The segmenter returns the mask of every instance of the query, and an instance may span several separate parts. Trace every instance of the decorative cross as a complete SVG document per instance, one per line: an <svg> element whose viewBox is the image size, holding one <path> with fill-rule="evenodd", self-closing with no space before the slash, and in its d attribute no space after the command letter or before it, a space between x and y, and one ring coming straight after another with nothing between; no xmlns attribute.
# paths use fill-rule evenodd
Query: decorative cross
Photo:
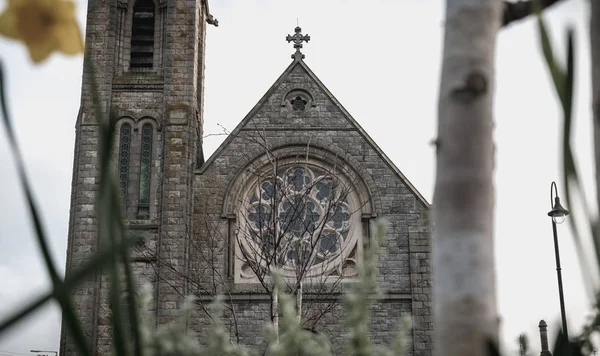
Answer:
<svg viewBox="0 0 600 356"><path fill-rule="evenodd" d="M302 35L301 33L301 29L298 25L295 29L295 33L293 36L288 34L286 38L287 42L294 42L294 47L296 50L296 52L290 56L294 59L301 59L305 58L305 55L299 50L303 47L302 42L307 42L311 39L309 35Z"/></svg>

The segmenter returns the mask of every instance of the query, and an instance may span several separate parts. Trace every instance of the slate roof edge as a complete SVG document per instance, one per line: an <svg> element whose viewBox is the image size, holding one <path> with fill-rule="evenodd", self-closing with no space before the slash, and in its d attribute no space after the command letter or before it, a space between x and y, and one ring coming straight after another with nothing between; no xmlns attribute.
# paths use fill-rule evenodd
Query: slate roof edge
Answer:
<svg viewBox="0 0 600 356"><path fill-rule="evenodd" d="M239 133L243 127L245 127L247 122L251 120L260 109L267 101L279 86L287 77L294 67L298 64L298 60L294 60L279 77L275 82L248 113L240 122L221 144L196 172L197 174L203 174L206 170L225 148Z"/></svg>
<svg viewBox="0 0 600 356"><path fill-rule="evenodd" d="M421 202L428 210L431 205L408 179L388 157L368 134L327 88L305 63L300 60L300 65L306 70L308 74L324 92L335 105L339 108L342 113L350 122L371 146L394 173L405 183L408 188Z"/></svg>

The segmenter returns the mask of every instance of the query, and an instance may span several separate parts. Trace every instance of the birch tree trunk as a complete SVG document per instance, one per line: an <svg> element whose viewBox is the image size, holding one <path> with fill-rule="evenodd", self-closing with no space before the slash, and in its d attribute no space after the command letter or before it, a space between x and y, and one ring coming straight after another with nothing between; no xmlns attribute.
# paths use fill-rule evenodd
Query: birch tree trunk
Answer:
<svg viewBox="0 0 600 356"><path fill-rule="evenodd" d="M275 332L277 337L277 340L279 340L279 309L278 290L277 286L273 285L272 296L272 307L271 311L273 326Z"/></svg>
<svg viewBox="0 0 600 356"><path fill-rule="evenodd" d="M296 293L296 307L298 322L301 323L302 316L302 312L303 292L303 282L304 281L300 280L297 292Z"/></svg>
<svg viewBox="0 0 600 356"><path fill-rule="evenodd" d="M597 206L600 210L600 3L596 0L590 0L591 13L590 28L591 50L591 63L592 85L592 100L593 118L594 140L595 166L596 170L597 200Z"/></svg>
<svg viewBox="0 0 600 356"><path fill-rule="evenodd" d="M495 289L493 223L494 203L493 174L494 163L493 124L493 108L495 40L501 23L502 2L497 0L447 0L444 49L438 113L437 168L433 205L434 245L435 354L449 356L487 355L486 344L487 339L497 343L498 334Z"/></svg>

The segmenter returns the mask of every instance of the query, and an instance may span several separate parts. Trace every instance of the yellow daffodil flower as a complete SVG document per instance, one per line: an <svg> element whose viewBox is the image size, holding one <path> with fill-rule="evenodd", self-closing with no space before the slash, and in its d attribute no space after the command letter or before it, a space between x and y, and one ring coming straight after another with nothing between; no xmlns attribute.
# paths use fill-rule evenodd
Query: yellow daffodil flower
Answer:
<svg viewBox="0 0 600 356"><path fill-rule="evenodd" d="M75 4L70 0L7 0L7 6L0 15L0 35L24 42L33 61L38 63L44 60L55 50L69 55L77 54L83 52L83 44L80 30L75 18Z"/></svg>

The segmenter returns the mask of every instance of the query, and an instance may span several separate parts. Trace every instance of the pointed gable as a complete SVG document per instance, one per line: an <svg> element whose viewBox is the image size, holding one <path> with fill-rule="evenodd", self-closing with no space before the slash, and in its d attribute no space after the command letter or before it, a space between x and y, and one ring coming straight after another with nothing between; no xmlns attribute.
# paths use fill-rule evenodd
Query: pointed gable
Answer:
<svg viewBox="0 0 600 356"><path fill-rule="evenodd" d="M334 246L340 246L333 255L331 248L307 268L327 288L351 281L362 258L362 249L370 239L373 222L387 220L387 230L380 242L381 252L378 257L379 285L388 292L383 300L374 305L373 324L384 325L383 331L372 335L375 344L390 344L388 337L398 328L393 322L406 314L422 321L413 326L411 344L424 355L430 355L429 337L433 330L431 279L431 237L428 216L429 204L351 116L304 62L300 47L309 37L301 34L297 26L296 34L287 38L294 43L293 61L209 159L196 172L194 183L193 238L202 249L199 253L190 252L190 260L199 263L197 271L210 271L201 265L207 260L204 247L213 248L219 275L228 278L223 285L232 285L231 297L241 307L253 308L253 314L241 314L240 342L256 345L258 331L254 322L270 322L269 299L263 297L256 270L251 269L268 253L253 244L259 243L269 249L274 239L294 241L312 246L312 251L322 251L324 239L336 239ZM334 304L314 326L331 335L333 348L342 351L344 338L339 325L342 309ZM278 244L278 254L290 261L297 258L288 247ZM319 190L336 181L339 194L332 194L334 189ZM316 220L329 232L322 236L323 229L310 230ZM299 223L300 232L291 227L290 217ZM342 199L338 204L330 204L332 195ZM208 284L215 282L213 273L206 276ZM269 216L270 224L261 224L261 217ZM317 297L310 302L319 305L321 298ZM330 224L329 219L337 216L337 223ZM295 279L295 271L287 275ZM295 209L292 216L287 209ZM285 268L285 263L274 262Z"/></svg>
<svg viewBox="0 0 600 356"><path fill-rule="evenodd" d="M356 131L364 140L380 157L385 163L417 197L426 208L430 205L426 200L376 144L372 139L325 86L306 64L300 56L292 55L293 61L277 80L199 170L199 174L206 170L229 144L236 137L243 131L281 131L293 135L295 131Z"/></svg>

